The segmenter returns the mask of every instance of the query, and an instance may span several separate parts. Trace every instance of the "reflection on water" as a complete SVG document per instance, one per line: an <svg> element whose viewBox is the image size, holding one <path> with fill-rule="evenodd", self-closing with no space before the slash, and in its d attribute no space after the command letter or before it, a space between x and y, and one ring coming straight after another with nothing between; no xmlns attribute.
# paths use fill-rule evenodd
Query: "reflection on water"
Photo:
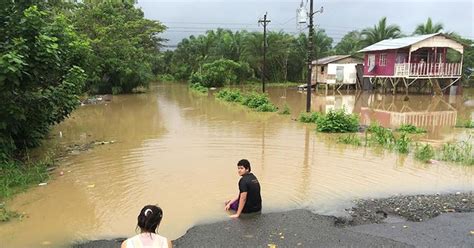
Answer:
<svg viewBox="0 0 474 248"><path fill-rule="evenodd" d="M360 123L364 125L369 125L374 122L388 128L397 128L404 124L411 124L416 126L425 128L428 132L428 139L441 140L451 137L454 125L467 120L474 120L474 104L466 102L474 101L474 89L467 89L464 95L439 96L421 95L412 95L408 96L400 95L392 95L372 94L365 92L350 93L343 94L337 91L333 94L325 95L312 93L312 111L316 111L326 113L331 110L337 110L342 109L347 113L352 113L357 114L360 118ZM282 106L286 103L294 109L292 117L297 118L298 114L304 110L306 99L306 93L282 88L280 89L274 89L271 95L272 101Z"/></svg>
<svg viewBox="0 0 474 248"><path fill-rule="evenodd" d="M316 134L312 125L305 125L274 113L256 113L237 105L214 100L213 95L205 96L195 95L182 85L168 84L156 86L150 94L114 96L113 101L106 105L84 106L75 111L70 118L56 127L52 132L53 137L44 147L89 142L95 140L116 140L115 144L99 146L92 150L65 158L57 171L66 171L65 176L58 176L45 187L37 187L17 196L9 205L20 212L25 212L29 218L0 225L2 243L9 247L37 247L43 245L53 247L65 245L72 240L103 238L134 235L137 213L145 203L158 203L164 210L164 219L160 230L162 235L175 239L195 224L228 219L223 209L223 201L237 193L236 161L246 157L252 162L252 170L261 181L264 212L284 210L305 207L321 213L329 214L338 213L352 198L385 196L397 193L424 193L474 189L473 168L447 164L422 164L409 157L372 149L355 148L334 143L330 135ZM391 96L341 95L326 96L314 95L313 108L323 112L346 105L346 110L361 114L363 108L404 113L409 108L414 111L456 111L458 116L470 116L472 109L462 106L462 99L453 103L437 102L430 96L411 96L407 103ZM286 103L291 107L293 118L305 107L305 95L291 89L273 88L269 93L273 102L282 107ZM443 130L447 136L453 130ZM56 135L61 130L63 137Z"/></svg>

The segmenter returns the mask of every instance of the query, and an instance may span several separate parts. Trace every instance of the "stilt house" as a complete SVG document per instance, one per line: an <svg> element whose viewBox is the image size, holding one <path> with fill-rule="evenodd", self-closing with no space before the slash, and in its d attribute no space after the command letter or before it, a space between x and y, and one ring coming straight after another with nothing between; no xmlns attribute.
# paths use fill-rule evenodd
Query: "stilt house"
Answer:
<svg viewBox="0 0 474 248"><path fill-rule="evenodd" d="M357 76L356 65L364 63L362 59L348 55L333 55L313 61L312 64L312 85L318 84L329 85L340 85L338 86L347 85L351 85L356 84L357 79L356 76Z"/></svg>
<svg viewBox="0 0 474 248"><path fill-rule="evenodd" d="M364 78L375 86L380 86L384 88L391 88L395 94L398 84L403 83L407 93L409 87L414 84L420 87L429 87L436 92L440 93L460 80L462 72L463 44L441 33L432 34L384 40L367 47L359 51L364 53ZM448 50L454 50L457 54L458 62L448 62L447 58Z"/></svg>

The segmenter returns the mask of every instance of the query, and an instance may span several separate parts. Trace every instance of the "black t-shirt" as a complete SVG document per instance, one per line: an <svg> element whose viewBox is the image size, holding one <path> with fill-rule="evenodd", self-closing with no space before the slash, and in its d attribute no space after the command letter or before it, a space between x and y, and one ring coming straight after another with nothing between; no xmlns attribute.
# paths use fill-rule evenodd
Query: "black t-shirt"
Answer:
<svg viewBox="0 0 474 248"><path fill-rule="evenodd" d="M241 179L239 181L239 189L240 193L245 192L247 192L247 199L242 212L244 213L248 213L261 211L261 204L260 185L257 178L252 173L248 173L248 174L243 175Z"/></svg>

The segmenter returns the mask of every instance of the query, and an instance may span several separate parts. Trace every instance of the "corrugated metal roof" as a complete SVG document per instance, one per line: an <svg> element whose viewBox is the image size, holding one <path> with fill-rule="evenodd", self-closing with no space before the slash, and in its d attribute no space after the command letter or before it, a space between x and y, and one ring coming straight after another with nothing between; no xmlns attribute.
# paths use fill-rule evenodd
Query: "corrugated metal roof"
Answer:
<svg viewBox="0 0 474 248"><path fill-rule="evenodd" d="M441 33L435 33L433 34L423 35L407 37L394 39L389 39L378 42L359 51L360 52L377 51L384 50L397 49L407 47L424 40L440 34Z"/></svg>
<svg viewBox="0 0 474 248"><path fill-rule="evenodd" d="M332 55L334 56L330 56L322 58L312 62L312 64L322 65L326 64L342 59L352 56L350 55Z"/></svg>

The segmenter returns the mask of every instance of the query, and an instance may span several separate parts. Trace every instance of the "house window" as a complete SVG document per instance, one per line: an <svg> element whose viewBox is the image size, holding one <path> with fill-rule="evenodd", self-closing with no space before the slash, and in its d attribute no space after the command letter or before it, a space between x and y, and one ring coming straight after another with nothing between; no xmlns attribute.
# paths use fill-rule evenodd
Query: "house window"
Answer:
<svg viewBox="0 0 474 248"><path fill-rule="evenodd" d="M386 56L386 54L380 54L379 63L380 66L386 66L387 61Z"/></svg>
<svg viewBox="0 0 474 248"><path fill-rule="evenodd" d="M325 67L323 65L321 68L321 74L324 74Z"/></svg>

